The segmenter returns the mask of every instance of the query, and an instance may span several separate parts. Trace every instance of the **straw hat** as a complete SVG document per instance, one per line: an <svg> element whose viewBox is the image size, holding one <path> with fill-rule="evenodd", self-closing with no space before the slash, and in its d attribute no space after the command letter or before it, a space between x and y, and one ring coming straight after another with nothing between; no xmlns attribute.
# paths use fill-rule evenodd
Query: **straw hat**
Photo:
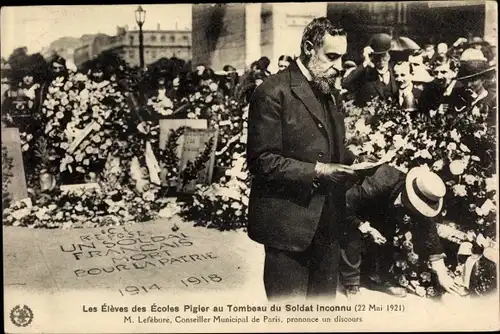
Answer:
<svg viewBox="0 0 500 334"><path fill-rule="evenodd" d="M405 186L403 193L402 200L405 206L413 209L426 217L432 218L439 214L443 205L443 199L446 193L446 186L440 177L436 174L432 172L427 168L423 167L415 167L409 171L406 177Z"/></svg>

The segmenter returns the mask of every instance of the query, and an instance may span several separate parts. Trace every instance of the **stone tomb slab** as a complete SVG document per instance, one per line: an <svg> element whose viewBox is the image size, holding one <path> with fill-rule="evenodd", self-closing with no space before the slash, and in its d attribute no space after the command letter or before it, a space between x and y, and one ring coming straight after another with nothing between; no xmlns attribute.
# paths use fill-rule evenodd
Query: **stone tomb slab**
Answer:
<svg viewBox="0 0 500 334"><path fill-rule="evenodd" d="M218 231L195 227L176 218L168 220L122 226L87 229L61 230L28 230L34 233L32 239L39 252L33 251L37 255L36 260L45 264L46 268L32 269L29 275L20 276L19 271L6 269L5 274L7 281L16 282L30 289L46 290L50 279L59 291L97 289L112 292L119 296L147 294L156 290L171 291L176 293L202 291L218 291L240 288L252 274L245 262L248 250L242 247L240 240L244 235L237 232L222 233ZM13 239L20 228L4 228ZM8 245L10 241L4 241L4 249L7 253L4 259L15 259L8 256L9 250ZM30 267L30 259L24 259L25 267ZM174 232L172 228L175 220L179 229ZM6 262L3 268L8 268Z"/></svg>
<svg viewBox="0 0 500 334"><path fill-rule="evenodd" d="M12 200L15 201L21 200L28 197L26 180L25 176L20 135L18 128L2 128L1 135L2 146L6 147L9 156L12 160L12 167L10 171L12 175L7 187L7 192L12 196Z"/></svg>
<svg viewBox="0 0 500 334"><path fill-rule="evenodd" d="M159 145L160 149L165 149L167 143L170 136L172 130L176 131L177 130L182 127L185 127L195 129L207 129L208 125L207 120L203 119L163 119L159 121L160 127ZM180 158L182 151L184 136L181 136L178 140L178 144L179 144L177 152L179 158Z"/></svg>

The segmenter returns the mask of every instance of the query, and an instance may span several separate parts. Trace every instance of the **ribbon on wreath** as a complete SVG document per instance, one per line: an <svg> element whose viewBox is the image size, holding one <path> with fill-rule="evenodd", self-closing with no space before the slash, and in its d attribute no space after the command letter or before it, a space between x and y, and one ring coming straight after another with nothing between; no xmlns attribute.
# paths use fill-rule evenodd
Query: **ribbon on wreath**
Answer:
<svg viewBox="0 0 500 334"><path fill-rule="evenodd" d="M145 145L145 156L146 164L148 169L150 181L155 184L159 185L161 184L161 180L159 176L161 172L161 169L157 159L153 151L151 141L147 140ZM149 134L149 129L145 122L141 122L137 127L138 130L144 134Z"/></svg>
<svg viewBox="0 0 500 334"><path fill-rule="evenodd" d="M101 125L96 121L94 121L90 123L82 130L68 129L67 128L66 133L67 135L74 138L69 147L67 151L71 154L72 154L85 138L93 131L98 131L101 127Z"/></svg>
<svg viewBox="0 0 500 334"><path fill-rule="evenodd" d="M145 157L147 167L149 172L150 180L153 183L158 185L162 184L159 176L161 172L161 169L154 153L152 149L151 142L147 140L146 144Z"/></svg>
<svg viewBox="0 0 500 334"><path fill-rule="evenodd" d="M148 182L144 177L139 161L138 157L133 157L130 167L130 174L131 178L135 181L136 190L141 194L145 192L147 188L148 184Z"/></svg>
<svg viewBox="0 0 500 334"><path fill-rule="evenodd" d="M464 286L469 289L473 269L480 259L483 257L496 264L497 266L499 258L499 253L498 244L489 238L485 238L481 233L475 237L475 240L467 241L461 243L459 249L457 253L458 256L468 256L464 264L463 279ZM472 249L473 249L473 245L471 241L475 241L477 245L483 248L483 254L475 254Z"/></svg>

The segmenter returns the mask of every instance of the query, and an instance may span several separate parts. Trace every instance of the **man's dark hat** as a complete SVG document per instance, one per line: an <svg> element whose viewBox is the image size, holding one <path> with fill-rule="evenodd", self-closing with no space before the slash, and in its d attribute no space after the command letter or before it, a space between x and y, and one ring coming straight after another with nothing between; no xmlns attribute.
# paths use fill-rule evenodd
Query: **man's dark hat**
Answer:
<svg viewBox="0 0 500 334"><path fill-rule="evenodd" d="M490 66L486 60L467 60L465 61L461 61L458 74L456 80L468 80L490 75L494 72L496 66Z"/></svg>
<svg viewBox="0 0 500 334"><path fill-rule="evenodd" d="M343 67L344 69L355 68L357 66L355 62L351 60L348 60L343 63Z"/></svg>
<svg viewBox="0 0 500 334"><path fill-rule="evenodd" d="M370 41L370 47L374 50L374 54L382 54L387 52L390 51L392 38L390 35L384 33L381 33L373 35Z"/></svg>
<svg viewBox="0 0 500 334"><path fill-rule="evenodd" d="M477 45L488 45L490 44L483 39L484 38L478 37L474 37L470 39L467 44L470 46Z"/></svg>

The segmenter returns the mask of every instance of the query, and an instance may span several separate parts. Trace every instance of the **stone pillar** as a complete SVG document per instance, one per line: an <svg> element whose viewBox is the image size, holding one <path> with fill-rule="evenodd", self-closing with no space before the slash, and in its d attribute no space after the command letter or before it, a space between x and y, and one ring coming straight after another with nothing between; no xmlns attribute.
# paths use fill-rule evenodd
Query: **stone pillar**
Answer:
<svg viewBox="0 0 500 334"><path fill-rule="evenodd" d="M252 62L258 60L261 56L261 48L260 44L261 38L261 3L250 3L245 5L245 32L246 42L245 49L246 47L245 63L248 68Z"/></svg>

